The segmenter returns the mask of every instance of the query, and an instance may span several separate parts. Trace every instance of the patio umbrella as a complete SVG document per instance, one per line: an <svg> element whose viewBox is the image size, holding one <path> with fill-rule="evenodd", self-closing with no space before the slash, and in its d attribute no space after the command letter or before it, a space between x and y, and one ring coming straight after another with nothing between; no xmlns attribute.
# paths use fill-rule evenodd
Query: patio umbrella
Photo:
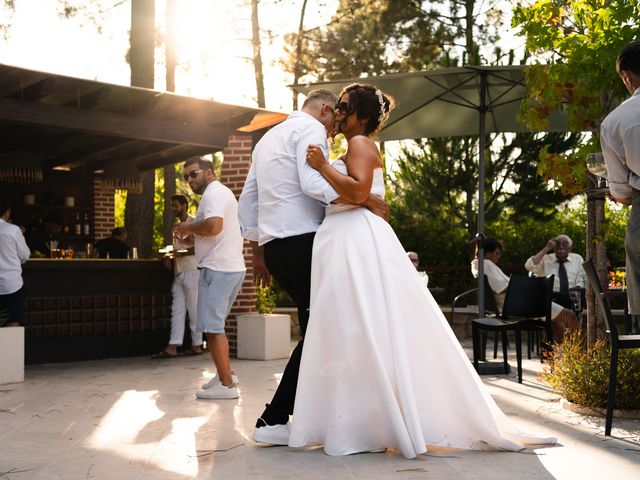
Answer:
<svg viewBox="0 0 640 480"><path fill-rule="evenodd" d="M450 136L479 135L478 167L479 171L478 214L478 237L482 238L484 234L484 220L485 138L488 133L529 131L517 118L521 101L526 93L524 80L526 65L513 66L470 66L409 73L392 74L372 77L293 85L294 90L304 94L314 89L325 88L337 93L344 87L357 81L372 84L392 95L396 101L396 107L391 114L388 123L379 135L381 141ZM480 243L478 254L478 300L480 313L484 313L483 250ZM552 112L547 131L566 131L566 115L561 112Z"/></svg>

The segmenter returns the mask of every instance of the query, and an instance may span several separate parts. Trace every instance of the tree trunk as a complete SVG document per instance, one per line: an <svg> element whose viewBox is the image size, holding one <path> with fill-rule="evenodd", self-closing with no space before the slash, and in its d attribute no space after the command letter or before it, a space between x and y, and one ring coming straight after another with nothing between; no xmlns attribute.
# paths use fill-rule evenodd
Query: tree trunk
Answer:
<svg viewBox="0 0 640 480"><path fill-rule="evenodd" d="M131 74L131 85L149 88L154 88L154 77L155 19L154 0L132 0L131 7L131 19L130 50L129 55ZM154 196L155 174L154 170L141 172L143 190L141 194L128 193L125 210L125 225L128 231L128 242L131 247L137 247L141 257L152 256L153 240L154 206Z"/></svg>
<svg viewBox="0 0 640 480"><path fill-rule="evenodd" d="M301 66L302 44L302 36L304 31L303 29L305 12L307 3L307 0L304 0L302 6L300 16L298 32L296 40L296 57L294 67L294 74L293 85L297 84L298 81L301 76ZM294 89L293 94L293 110L298 110L298 93Z"/></svg>
<svg viewBox="0 0 640 480"><path fill-rule="evenodd" d="M175 92L175 72L176 66L175 43L175 30L176 0L167 0L166 15L166 40L165 44L166 64L166 91ZM172 164L164 167L163 172L164 185L163 224L163 230L164 244L168 245L172 243L172 228L175 223L176 219L171 209L171 197L176 194L176 183L175 166Z"/></svg>
<svg viewBox="0 0 640 480"><path fill-rule="evenodd" d="M253 56L257 93L257 99L258 107L263 108L265 107L265 100L264 81L261 56L261 46L258 13L258 0L251 0L252 12L252 34Z"/></svg>
<svg viewBox="0 0 640 480"><path fill-rule="evenodd" d="M587 226L586 253L587 259L592 259L596 268L599 278L606 285L608 281L608 277L606 261L606 248L602 226L604 223L604 208L605 198L603 193L587 193ZM605 337L605 328L603 315L597 303L593 289L588 285L586 294L587 310L587 326L586 330L587 346L592 346L596 340L601 339ZM590 174L587 182L595 184L593 178Z"/></svg>

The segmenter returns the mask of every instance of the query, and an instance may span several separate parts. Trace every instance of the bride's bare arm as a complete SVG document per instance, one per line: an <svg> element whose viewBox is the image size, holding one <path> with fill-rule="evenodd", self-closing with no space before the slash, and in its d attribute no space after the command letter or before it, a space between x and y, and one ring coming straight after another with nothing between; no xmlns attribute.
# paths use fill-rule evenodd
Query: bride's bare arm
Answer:
<svg viewBox="0 0 640 480"><path fill-rule="evenodd" d="M341 173L332 167L323 154L321 149L313 144L308 147L307 162L323 176L332 186L345 202L357 204L362 204L368 201L373 179L373 170L382 165L376 145L369 138L362 136L356 136L350 139L348 147L347 176Z"/></svg>

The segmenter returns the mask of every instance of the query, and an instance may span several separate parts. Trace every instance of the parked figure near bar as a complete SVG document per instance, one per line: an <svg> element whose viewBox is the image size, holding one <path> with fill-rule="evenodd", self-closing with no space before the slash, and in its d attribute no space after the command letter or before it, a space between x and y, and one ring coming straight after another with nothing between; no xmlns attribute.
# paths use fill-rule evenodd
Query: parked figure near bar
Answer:
<svg viewBox="0 0 640 480"><path fill-rule="evenodd" d="M488 236L484 241L484 273L487 277L490 286L494 296L498 309L502 312L507 289L510 278L497 266L503 249L501 242ZM562 342L564 338L564 332L568 330L575 330L577 327L577 315L570 309L565 308L556 302L552 302L551 309L552 327L554 338L557 342ZM471 261L471 269L473 276L477 278L478 274L478 261L477 256Z"/></svg>
<svg viewBox="0 0 640 480"><path fill-rule="evenodd" d="M30 252L20 228L10 223L11 207L10 203L4 200L0 200L0 326L16 326L21 324L23 319L23 306L24 296L21 264L29 258Z"/></svg>
<svg viewBox="0 0 640 480"><path fill-rule="evenodd" d="M40 226L32 233L26 239L28 245L34 257L51 257L51 247L53 241L57 249L65 248L61 236L64 220L61 214L56 212L49 212L44 217Z"/></svg>
<svg viewBox="0 0 640 480"><path fill-rule="evenodd" d="M99 258L122 259L128 258L129 254L129 247L126 241L128 233L124 227L117 227L112 230L112 236L110 237L99 240L96 244L96 248L98 252Z"/></svg>
<svg viewBox="0 0 640 480"><path fill-rule="evenodd" d="M572 308L573 302L570 296L570 290L575 287L584 288L586 284L586 279L582 265L584 261L582 256L572 252L572 239L563 233L549 240L545 246L535 255L529 258L525 264L525 268L537 276L545 276L554 274L553 301L568 309Z"/></svg>
<svg viewBox="0 0 640 480"><path fill-rule="evenodd" d="M198 287L199 272L197 268L198 262L195 255L193 234L190 234L183 238L173 235L173 251L171 255L163 258L164 266L174 272L174 279L172 287L172 310L170 339L165 349L155 354L151 358L158 359L178 357L178 347L182 347L187 313L188 313L191 336L191 349L182 352L183 355L202 354L203 334L196 331ZM172 195L171 200L171 209L178 220L178 223L195 221L195 217L188 215L188 199L182 195Z"/></svg>
<svg viewBox="0 0 640 480"><path fill-rule="evenodd" d="M630 315L640 315L640 42L636 41L625 47L616 59L616 70L631 97L622 103L603 120L601 127L601 146L606 165L611 199L622 204L631 205L625 237L626 265L626 280L629 311Z"/></svg>
<svg viewBox="0 0 640 480"><path fill-rule="evenodd" d="M195 194L202 194L194 222L181 222L174 226L173 233L181 240L193 234L196 255L200 272L198 292L196 331L206 333L208 349L217 371L217 375L196 393L197 398L206 399L221 399L238 398L237 378L232 373L229 358L229 346L225 331L226 319L243 283L246 269L243 254L243 241L238 220L238 203L232 191L215 179L212 162L200 157L194 157L184 162L184 177Z"/></svg>

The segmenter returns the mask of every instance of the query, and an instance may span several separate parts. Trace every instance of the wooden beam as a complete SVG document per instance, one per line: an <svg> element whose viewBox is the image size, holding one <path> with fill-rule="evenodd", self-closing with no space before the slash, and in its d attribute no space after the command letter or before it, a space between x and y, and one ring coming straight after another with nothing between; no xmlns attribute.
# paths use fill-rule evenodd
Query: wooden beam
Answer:
<svg viewBox="0 0 640 480"><path fill-rule="evenodd" d="M135 164L141 170L148 169L152 165L160 164L164 165L163 160L185 152L190 152L194 147L183 145L152 144L147 144L145 148L141 148L134 151L129 151L121 155L115 156L111 159L105 159L87 164L88 168L93 169L99 169L103 168L113 161L121 161ZM140 168L141 164L146 168ZM151 146L154 148L149 148Z"/></svg>
<svg viewBox="0 0 640 480"><path fill-rule="evenodd" d="M0 100L0 121L5 121L67 129L95 134L125 138L206 147L216 150L226 146L228 135L234 133L228 129L216 127L206 124L193 124L179 123L175 121L144 117L136 117L99 111L82 110L74 108L32 103L24 101L4 98Z"/></svg>
<svg viewBox="0 0 640 480"><path fill-rule="evenodd" d="M144 171L152 168L156 168L185 161L190 157L204 155L211 153L218 150L212 150L205 148L186 146L181 146L183 147L165 150L161 155L149 156L146 158L141 158L135 159L135 163L140 171Z"/></svg>
<svg viewBox="0 0 640 480"><path fill-rule="evenodd" d="M137 145L142 142L135 140L128 140L117 138L105 138L100 143L94 142L81 151L74 151L65 156L58 156L55 160L51 162L50 166L66 166L72 169L85 163L89 168L93 168L91 164L102 161L107 163L110 158L118 159L122 157L120 152L125 151L133 146Z"/></svg>

